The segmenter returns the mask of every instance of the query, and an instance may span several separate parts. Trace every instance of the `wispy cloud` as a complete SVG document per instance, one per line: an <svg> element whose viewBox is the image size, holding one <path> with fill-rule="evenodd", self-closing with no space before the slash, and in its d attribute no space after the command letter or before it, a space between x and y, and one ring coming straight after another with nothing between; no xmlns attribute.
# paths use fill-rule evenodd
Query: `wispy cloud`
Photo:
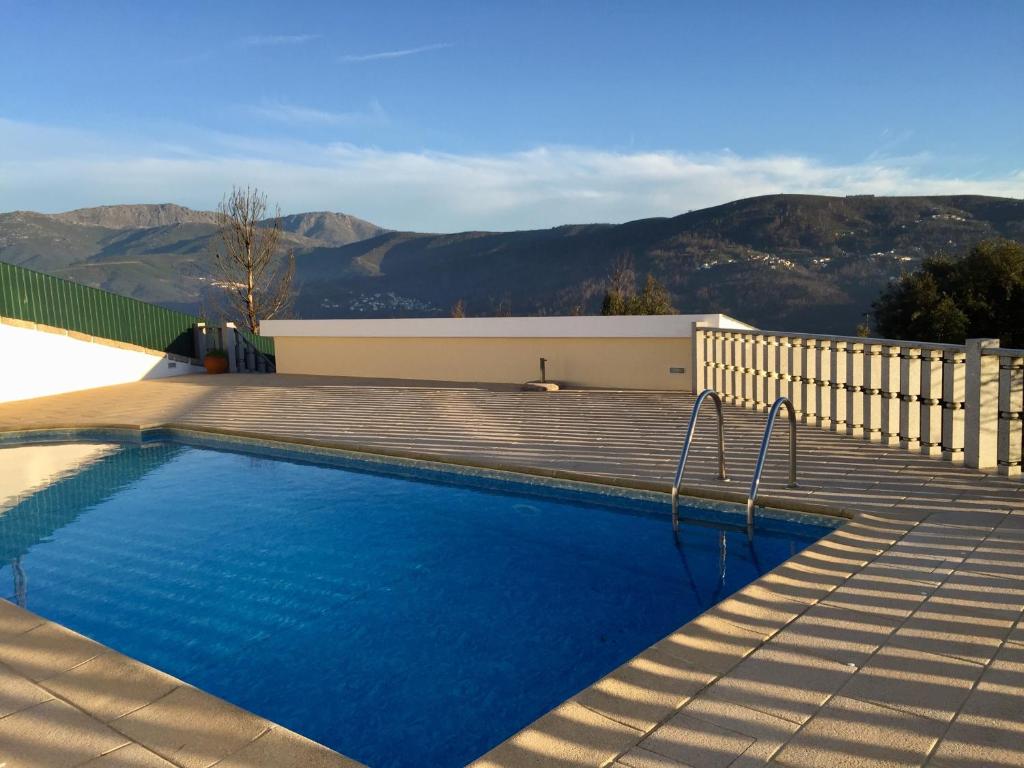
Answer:
<svg viewBox="0 0 1024 768"><path fill-rule="evenodd" d="M352 62L362 62L389 59L401 58L426 52L444 49L453 47L451 43L437 43L413 48L376 52L364 54L348 54L341 57L341 61Z"/></svg>
<svg viewBox="0 0 1024 768"><path fill-rule="evenodd" d="M239 43L246 47L276 46L299 45L307 43L320 38L320 34L298 34L294 35L253 35L242 38Z"/></svg>
<svg viewBox="0 0 1024 768"><path fill-rule="evenodd" d="M836 164L798 155L742 156L734 153L622 152L570 147L540 147L519 153L465 154L424 151L387 151L371 147L183 131L178 125L164 142L109 136L0 119L0 210L27 209L50 211L110 203L174 201L197 208L211 208L233 184L257 184L288 212L328 209L347 211L392 228L437 231L534 228L574 222L618 222L650 216L668 216L745 197L774 193L914 195L972 193L1024 198L1024 168L1009 169L997 177L977 178L943 172L941 159L923 155Z"/></svg>
<svg viewBox="0 0 1024 768"><path fill-rule="evenodd" d="M387 115L380 103L374 99L366 110L338 112L298 105L280 101L266 101L248 108L252 114L274 121L291 124L320 125L348 125L387 121Z"/></svg>

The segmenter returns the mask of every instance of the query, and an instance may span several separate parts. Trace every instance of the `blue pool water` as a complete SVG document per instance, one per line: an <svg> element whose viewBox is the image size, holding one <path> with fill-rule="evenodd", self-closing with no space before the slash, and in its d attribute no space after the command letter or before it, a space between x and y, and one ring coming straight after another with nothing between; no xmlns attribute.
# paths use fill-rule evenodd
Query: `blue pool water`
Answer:
<svg viewBox="0 0 1024 768"><path fill-rule="evenodd" d="M565 491L552 497L524 493L522 486L475 487L166 443L110 446L110 453L0 513L0 596L24 602L32 610L373 766L461 766L831 529L781 520L762 527L751 545L742 530L686 523L676 538L665 507L615 507L574 501Z"/></svg>

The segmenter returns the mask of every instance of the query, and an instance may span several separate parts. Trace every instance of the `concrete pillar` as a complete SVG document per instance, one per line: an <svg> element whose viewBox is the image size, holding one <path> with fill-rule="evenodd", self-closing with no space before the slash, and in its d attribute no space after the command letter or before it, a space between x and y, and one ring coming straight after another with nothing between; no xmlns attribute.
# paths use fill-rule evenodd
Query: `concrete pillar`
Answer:
<svg viewBox="0 0 1024 768"><path fill-rule="evenodd" d="M1000 473L1007 476L1018 477L1022 471L1022 451L1024 451L1024 357L1007 355L999 357L1000 364L999 383L999 413L997 451L997 461Z"/></svg>
<svg viewBox="0 0 1024 768"><path fill-rule="evenodd" d="M984 350L997 348L1000 344L998 339L968 339L966 345L966 363L965 386L966 391L965 418L965 466L984 469L996 467L997 461L998 401L999 357L983 354Z"/></svg>
<svg viewBox="0 0 1024 768"><path fill-rule="evenodd" d="M818 340L813 338L805 338L803 342L801 353L802 361L802 398L804 413L804 421L810 425L818 424L817 393L818 385L817 381L818 375L817 363L818 359Z"/></svg>
<svg viewBox="0 0 1024 768"><path fill-rule="evenodd" d="M904 449L916 451L920 449L920 415L921 367L921 351L920 347L906 346L901 349L900 404L900 444Z"/></svg>
<svg viewBox="0 0 1024 768"><path fill-rule="evenodd" d="M942 453L945 460L962 464L964 460L965 420L965 398L966 355L964 351L947 349L943 352L942 403Z"/></svg>
<svg viewBox="0 0 1024 768"><path fill-rule="evenodd" d="M789 338L788 352L789 356L787 369L790 378L789 389L789 396L797 413L798 419L804 419L805 413L805 401L804 397L805 391L803 377L804 353L804 344L805 340L801 337L794 336Z"/></svg>
<svg viewBox="0 0 1024 768"><path fill-rule="evenodd" d="M740 364L742 369L741 384L741 405L750 408L754 407L755 368L754 361L754 337L747 332L741 335Z"/></svg>
<svg viewBox="0 0 1024 768"><path fill-rule="evenodd" d="M764 398L767 407L770 407L778 397L779 389L779 381L777 368L778 358L778 337L771 335L766 335L765 340L765 358L764 356L766 378L765 379L765 389Z"/></svg>
<svg viewBox="0 0 1024 768"><path fill-rule="evenodd" d="M728 402L735 404L739 403L740 368L739 363L740 334L731 331L727 333L727 340L728 352L727 356L728 372L726 390L728 394Z"/></svg>
<svg viewBox="0 0 1024 768"><path fill-rule="evenodd" d="M863 362L864 366L863 380L864 390L864 432L866 437L873 442L880 442L882 435L882 349L883 345L876 343L865 343L864 348Z"/></svg>
<svg viewBox="0 0 1024 768"><path fill-rule="evenodd" d="M847 415L846 388L848 355L847 354L847 342L840 340L833 340L830 380L830 399L832 423L831 430L838 432L845 432L847 428Z"/></svg>
<svg viewBox="0 0 1024 768"><path fill-rule="evenodd" d="M790 387L791 383L790 369L789 365L790 341L789 337L785 336L778 336L776 339L776 353L777 397L786 397L791 399Z"/></svg>
<svg viewBox="0 0 1024 768"><path fill-rule="evenodd" d="M767 347L764 334L754 334L753 365L755 373L754 384L754 408L758 410L763 410L766 408L765 403L765 394L767 389L765 363L765 358Z"/></svg>
<svg viewBox="0 0 1024 768"><path fill-rule="evenodd" d="M819 424L822 429L832 429L832 389L831 385L832 369L832 339L819 339L817 347L817 375L816 398L816 409L819 415Z"/></svg>
<svg viewBox="0 0 1024 768"><path fill-rule="evenodd" d="M901 407L900 392L901 366L901 347L894 345L883 345L881 352L881 365L882 373L880 394L881 398L881 443L893 446L900 444L900 411Z"/></svg>
<svg viewBox="0 0 1024 768"><path fill-rule="evenodd" d="M705 368L706 354L706 321L696 321L691 324L691 371L692 391L696 394L706 388L706 372Z"/></svg>
<svg viewBox="0 0 1024 768"><path fill-rule="evenodd" d="M860 342L848 342L847 347L846 396L846 416L847 422L846 433L851 436L864 437L864 344Z"/></svg>
<svg viewBox="0 0 1024 768"><path fill-rule="evenodd" d="M224 346L224 350L227 355L230 373L238 373L245 361L239 361L237 352L236 329L234 323L226 323L221 330L221 338Z"/></svg>
<svg viewBox="0 0 1024 768"><path fill-rule="evenodd" d="M921 358L920 433L920 450L925 455L941 455L942 393L942 352L938 349L923 349Z"/></svg>

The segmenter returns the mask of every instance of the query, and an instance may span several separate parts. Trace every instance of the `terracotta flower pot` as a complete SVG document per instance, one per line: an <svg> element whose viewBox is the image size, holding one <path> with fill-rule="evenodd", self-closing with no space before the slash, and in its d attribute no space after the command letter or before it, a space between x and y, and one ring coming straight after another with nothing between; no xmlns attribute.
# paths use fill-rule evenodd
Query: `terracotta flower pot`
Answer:
<svg viewBox="0 0 1024 768"><path fill-rule="evenodd" d="M222 374L228 372L228 359L223 356L215 356L207 355L204 359L204 366L208 374Z"/></svg>

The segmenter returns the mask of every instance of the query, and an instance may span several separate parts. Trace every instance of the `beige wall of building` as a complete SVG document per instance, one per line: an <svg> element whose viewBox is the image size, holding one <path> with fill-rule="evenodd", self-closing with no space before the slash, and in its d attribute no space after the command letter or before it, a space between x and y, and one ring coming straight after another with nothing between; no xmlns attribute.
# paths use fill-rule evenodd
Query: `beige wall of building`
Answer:
<svg viewBox="0 0 1024 768"><path fill-rule="evenodd" d="M509 383L517 384L540 378L539 358L546 358L547 379L567 386L629 389L690 390L692 382L690 367L691 338L439 338L279 337L275 339L277 372L284 373L463 382ZM672 373L673 367L684 372Z"/></svg>

